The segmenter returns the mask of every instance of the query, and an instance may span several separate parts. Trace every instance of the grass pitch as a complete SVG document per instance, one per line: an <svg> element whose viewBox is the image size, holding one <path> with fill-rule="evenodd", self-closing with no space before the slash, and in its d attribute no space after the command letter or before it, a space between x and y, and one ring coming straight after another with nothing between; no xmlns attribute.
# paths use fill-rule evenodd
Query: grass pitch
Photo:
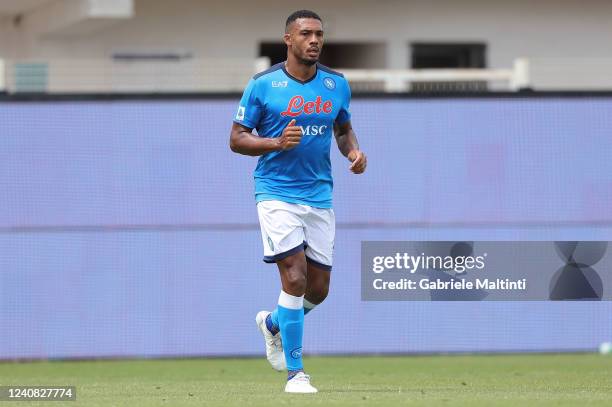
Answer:
<svg viewBox="0 0 612 407"><path fill-rule="evenodd" d="M128 406L132 407L173 406L302 406L513 406L612 406L612 357L589 354L523 355L344 357L314 357L305 359L305 365L320 393L313 395L287 395L282 392L286 375L272 371L264 359L127 360L123 361L0 363L0 385L75 385L77 389L77 402L52 402L52 406ZM19 406L41 406L45 402L19 402Z"/></svg>

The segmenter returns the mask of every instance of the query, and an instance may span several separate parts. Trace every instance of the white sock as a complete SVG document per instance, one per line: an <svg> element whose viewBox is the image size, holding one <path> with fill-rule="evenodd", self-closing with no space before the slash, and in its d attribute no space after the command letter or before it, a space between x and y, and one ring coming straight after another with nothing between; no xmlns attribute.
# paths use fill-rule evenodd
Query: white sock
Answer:
<svg viewBox="0 0 612 407"><path fill-rule="evenodd" d="M304 314L306 314L312 310L318 305L316 304L314 304L305 299L303 300Z"/></svg>

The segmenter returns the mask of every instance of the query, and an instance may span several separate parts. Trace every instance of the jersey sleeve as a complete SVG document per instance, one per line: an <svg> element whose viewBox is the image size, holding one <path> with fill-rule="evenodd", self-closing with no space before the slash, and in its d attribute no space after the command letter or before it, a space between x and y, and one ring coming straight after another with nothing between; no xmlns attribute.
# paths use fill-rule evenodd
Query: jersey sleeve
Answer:
<svg viewBox="0 0 612 407"><path fill-rule="evenodd" d="M246 88L240 101L236 114L233 121L251 129L257 127L262 115L262 95L259 94L256 80L251 79Z"/></svg>
<svg viewBox="0 0 612 407"><path fill-rule="evenodd" d="M349 121L351 117L350 108L351 92L350 87L348 81L344 80L344 93L341 106L338 114L336 118L336 123L341 125Z"/></svg>

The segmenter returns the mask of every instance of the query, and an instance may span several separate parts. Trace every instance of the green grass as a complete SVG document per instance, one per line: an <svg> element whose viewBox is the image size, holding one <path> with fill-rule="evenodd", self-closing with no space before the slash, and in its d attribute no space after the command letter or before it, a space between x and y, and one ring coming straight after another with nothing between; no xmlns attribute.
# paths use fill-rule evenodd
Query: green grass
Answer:
<svg viewBox="0 0 612 407"><path fill-rule="evenodd" d="M274 372L263 359L130 360L120 361L0 363L0 385L76 385L78 401L52 404L38 402L0 403L21 406L59 405L78 406L148 406L264 406L289 405L352 406L570 406L612 406L612 356L564 354L559 355L437 356L341 357L306 357L305 364L319 393L315 395L287 395L283 393L284 374Z"/></svg>

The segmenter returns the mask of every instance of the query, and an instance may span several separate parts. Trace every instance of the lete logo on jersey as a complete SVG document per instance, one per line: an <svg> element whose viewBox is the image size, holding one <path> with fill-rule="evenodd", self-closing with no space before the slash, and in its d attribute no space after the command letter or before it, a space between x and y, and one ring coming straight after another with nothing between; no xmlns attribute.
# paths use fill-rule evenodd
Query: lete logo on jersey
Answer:
<svg viewBox="0 0 612 407"><path fill-rule="evenodd" d="M303 97L298 95L291 98L287 106L286 110L280 113L281 116L285 116L296 117L302 114L311 115L309 114L331 113L333 109L333 105L331 99L323 102L321 96L317 96L316 101L305 101Z"/></svg>

